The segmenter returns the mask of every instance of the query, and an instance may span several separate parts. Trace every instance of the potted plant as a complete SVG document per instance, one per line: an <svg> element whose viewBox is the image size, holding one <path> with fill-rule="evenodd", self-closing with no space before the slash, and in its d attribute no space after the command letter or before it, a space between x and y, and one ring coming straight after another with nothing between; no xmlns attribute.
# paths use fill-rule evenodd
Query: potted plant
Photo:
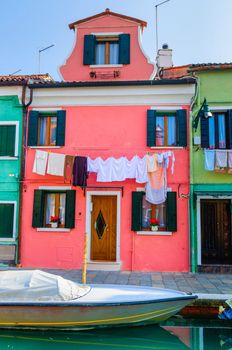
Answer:
<svg viewBox="0 0 232 350"><path fill-rule="evenodd" d="M150 222L150 226L152 231L158 231L159 221L160 220L155 219L151 219Z"/></svg>
<svg viewBox="0 0 232 350"><path fill-rule="evenodd" d="M59 223L59 217L55 215L56 216L51 216L50 219L52 229L53 228L57 228Z"/></svg>

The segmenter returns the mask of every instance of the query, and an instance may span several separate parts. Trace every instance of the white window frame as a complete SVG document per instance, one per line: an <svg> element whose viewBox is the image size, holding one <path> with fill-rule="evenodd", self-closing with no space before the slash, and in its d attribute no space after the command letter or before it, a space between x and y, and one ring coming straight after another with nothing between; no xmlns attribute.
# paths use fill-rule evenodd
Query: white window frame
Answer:
<svg viewBox="0 0 232 350"><path fill-rule="evenodd" d="M16 218L17 214L16 216L17 205L17 201L0 200L0 204L13 204L14 206L14 212L13 216L14 214L13 221L13 231L12 238L0 238L0 241L15 241L16 239Z"/></svg>
<svg viewBox="0 0 232 350"><path fill-rule="evenodd" d="M18 155L19 137L19 121L0 121L0 126L3 125L14 125L16 126L15 133L15 144L14 155L13 157L5 156L0 156L0 160L13 160L18 159Z"/></svg>

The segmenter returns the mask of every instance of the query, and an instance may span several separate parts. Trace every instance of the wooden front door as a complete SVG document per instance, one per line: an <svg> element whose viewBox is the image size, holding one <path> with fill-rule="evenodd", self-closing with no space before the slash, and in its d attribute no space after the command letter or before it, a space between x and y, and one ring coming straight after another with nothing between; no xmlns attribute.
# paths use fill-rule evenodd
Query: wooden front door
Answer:
<svg viewBox="0 0 232 350"><path fill-rule="evenodd" d="M117 202L117 196L98 196L92 195L92 204L91 227L91 260L98 261L116 261L116 224Z"/></svg>
<svg viewBox="0 0 232 350"><path fill-rule="evenodd" d="M211 199L201 200L201 233L202 255L202 264L232 264L232 244L231 221L231 215L230 211L231 205L231 201L226 199L221 199L217 200Z"/></svg>

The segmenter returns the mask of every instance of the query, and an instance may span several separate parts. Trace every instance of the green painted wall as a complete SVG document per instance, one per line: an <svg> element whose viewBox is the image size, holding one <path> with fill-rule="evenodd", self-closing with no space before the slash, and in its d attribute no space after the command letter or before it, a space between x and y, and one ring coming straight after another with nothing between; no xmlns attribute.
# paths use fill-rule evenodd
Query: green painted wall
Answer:
<svg viewBox="0 0 232 350"><path fill-rule="evenodd" d="M232 175L227 173L221 173L206 171L204 169L204 150L199 146L193 144L193 135L200 136L200 120L196 133L191 127L190 134L191 141L190 156L191 161L190 164L190 175L191 173L190 182L190 202L191 224L191 268L195 273L197 270L197 251L198 247L197 236L197 217L196 196L201 194L205 195L232 194ZM206 97L209 107L228 107L228 109L232 109L232 69L225 69L223 70L210 70L195 72L195 75L198 79L198 91L197 98L192 111L192 121L197 114L204 99Z"/></svg>
<svg viewBox="0 0 232 350"><path fill-rule="evenodd" d="M214 71L198 72L196 74L199 78L199 89L198 100L194 107L192 115L196 115L205 97L206 97L209 107L223 106L227 106L232 108L232 70L228 69L222 71ZM207 171L204 170L204 154L202 149L197 146L192 146L192 161L191 182L192 184L213 183L232 183L232 175ZM200 135L200 121L199 123L197 133L193 132L193 135Z"/></svg>
<svg viewBox="0 0 232 350"><path fill-rule="evenodd" d="M18 134L18 156L9 160L5 160L0 158L0 201L16 201L16 239L15 241L9 240L10 241L0 239L0 245L7 245L11 244L16 245L16 260L17 258L18 234L18 214L19 204L20 182L19 183L20 176L21 154L22 130L22 120L23 112L22 107L17 96L0 96L0 121L19 121ZM1 262L1 255L0 260Z"/></svg>

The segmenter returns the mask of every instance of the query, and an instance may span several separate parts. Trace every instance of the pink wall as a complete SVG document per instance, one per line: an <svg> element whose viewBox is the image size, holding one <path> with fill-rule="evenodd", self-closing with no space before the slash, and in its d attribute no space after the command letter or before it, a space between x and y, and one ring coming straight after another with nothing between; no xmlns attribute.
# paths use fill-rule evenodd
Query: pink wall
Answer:
<svg viewBox="0 0 232 350"><path fill-rule="evenodd" d="M103 72L112 72L115 70L120 71L120 76L109 80L149 80L154 69L153 64L148 63L146 58L141 49L138 42L138 34L139 28L138 23L132 22L119 18L106 15L103 17L92 20L87 23L82 23L77 26L76 33L75 44L72 52L64 64L59 68L64 81L87 81L106 80L102 78L94 78L94 79L89 76L90 71ZM130 55L131 59L130 64L115 68L99 67L90 68L89 66L83 64L84 35L85 35L98 32L108 32L106 33L114 32L130 34L131 43L130 44Z"/></svg>
<svg viewBox="0 0 232 350"><path fill-rule="evenodd" d="M140 236L131 231L131 192L136 190L136 188L145 186L136 184L134 180L104 184L95 182L96 174L90 174L87 185L107 185L124 186L124 195L121 200L120 247L120 259L122 263L122 270L155 271L188 271L189 266L188 255L188 200L180 195L189 193L189 153L188 149L174 149L176 161L174 175L168 168L168 187L177 192L178 220L178 231L169 236ZM57 153L89 156L93 158L100 156L104 158L111 156L119 157L124 155L130 158L136 154L142 156L148 151L153 151L146 147L146 120L147 110L151 106L115 106L99 107L63 107L66 111L66 146L51 151ZM21 262L24 267L75 268L82 268L84 234L86 230L86 198L82 190L77 187L76 202L76 217L75 221L76 227L69 232L38 232L32 226L33 191L40 186L64 186L63 177L46 175L42 176L32 173L35 150L27 148L26 158L26 171L23 198L23 207L21 253Z"/></svg>

